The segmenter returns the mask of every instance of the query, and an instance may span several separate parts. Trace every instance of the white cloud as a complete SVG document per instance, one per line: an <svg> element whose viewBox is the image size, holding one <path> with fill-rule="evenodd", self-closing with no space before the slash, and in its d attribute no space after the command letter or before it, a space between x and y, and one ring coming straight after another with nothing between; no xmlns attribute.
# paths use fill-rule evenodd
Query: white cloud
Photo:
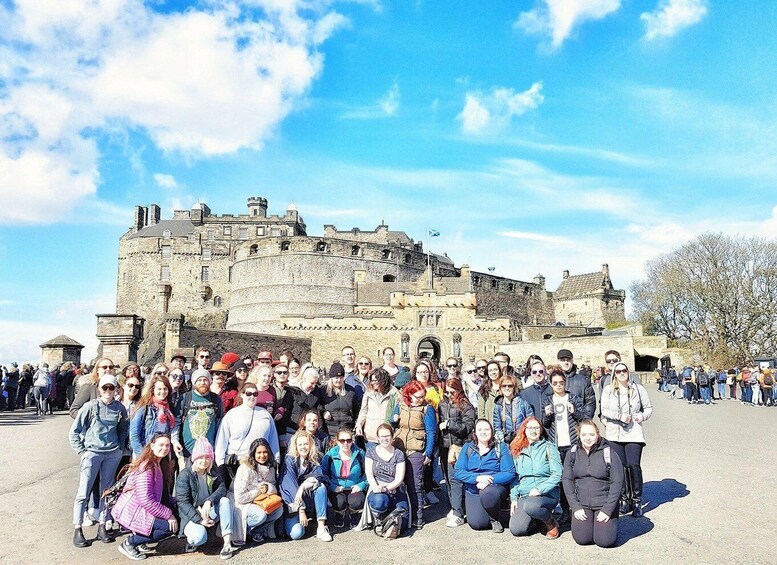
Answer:
<svg viewBox="0 0 777 565"><path fill-rule="evenodd" d="M100 182L98 167L99 152L91 132L103 128L144 130L163 151L184 153L188 158L227 153L243 148L260 148L304 96L322 69L323 58L318 48L333 32L349 23L346 18L328 8L329 2L310 3L284 0L228 0L204 3L183 12L163 14L136 0L63 0L53 3L21 0L0 6L0 167L0 219L28 223L51 222L67 217L82 199L95 196Z"/></svg>
<svg viewBox="0 0 777 565"><path fill-rule="evenodd" d="M599 20L616 11L620 8L620 0L537 0L535 7L531 10L521 13L513 26L530 34L545 35L550 36L549 48L553 50L558 49L573 32L575 27L587 21Z"/></svg>
<svg viewBox="0 0 777 565"><path fill-rule="evenodd" d="M373 104L365 106L354 107L343 112L340 116L341 119L362 120L374 119L391 117L395 116L400 106L400 100L401 96L398 82L394 81L386 94Z"/></svg>
<svg viewBox="0 0 777 565"><path fill-rule="evenodd" d="M777 237L777 206L774 206L770 217L766 219L763 223L763 228L761 231L762 236Z"/></svg>
<svg viewBox="0 0 777 565"><path fill-rule="evenodd" d="M513 239L518 239L560 245L568 245L572 244L571 240L563 237L554 236L538 233L519 231L503 231L498 233L498 235Z"/></svg>
<svg viewBox="0 0 777 565"><path fill-rule="evenodd" d="M640 17L645 25L645 40L651 40L674 36L682 30L699 22L707 13L707 0L661 0L655 11L642 13Z"/></svg>
<svg viewBox="0 0 777 565"><path fill-rule="evenodd" d="M541 92L543 86L542 82L535 82L530 88L522 92L516 92L512 88L493 87L488 94L478 91L468 92L465 97L465 104L463 110L456 116L461 123L462 131L467 134L480 134L499 131L508 127L513 117L522 115L537 108L543 102L544 98Z"/></svg>
<svg viewBox="0 0 777 565"><path fill-rule="evenodd" d="M180 188L175 178L171 174L156 173L154 175L154 179L158 186L167 189L173 189Z"/></svg>

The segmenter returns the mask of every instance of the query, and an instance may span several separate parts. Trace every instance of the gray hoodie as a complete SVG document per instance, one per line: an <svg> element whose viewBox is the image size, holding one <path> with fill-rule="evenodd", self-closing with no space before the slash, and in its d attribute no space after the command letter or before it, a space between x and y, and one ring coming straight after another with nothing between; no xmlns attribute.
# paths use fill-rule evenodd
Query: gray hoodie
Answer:
<svg viewBox="0 0 777 565"><path fill-rule="evenodd" d="M126 410L122 403L116 400L107 405L98 398L88 402L80 409L70 429L69 437L71 446L79 455L86 451L104 453L123 448L127 444L129 422Z"/></svg>

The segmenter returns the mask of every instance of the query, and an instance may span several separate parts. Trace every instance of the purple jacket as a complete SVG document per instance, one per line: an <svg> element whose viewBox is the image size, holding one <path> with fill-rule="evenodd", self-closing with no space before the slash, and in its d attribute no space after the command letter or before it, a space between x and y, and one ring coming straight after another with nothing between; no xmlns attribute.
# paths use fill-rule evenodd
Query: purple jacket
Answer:
<svg viewBox="0 0 777 565"><path fill-rule="evenodd" d="M163 488L163 477L159 465L155 465L142 471L133 471L130 475L123 491L115 505L112 512L114 520L132 532L147 536L151 533L155 517L168 521L173 516L172 511L160 502Z"/></svg>

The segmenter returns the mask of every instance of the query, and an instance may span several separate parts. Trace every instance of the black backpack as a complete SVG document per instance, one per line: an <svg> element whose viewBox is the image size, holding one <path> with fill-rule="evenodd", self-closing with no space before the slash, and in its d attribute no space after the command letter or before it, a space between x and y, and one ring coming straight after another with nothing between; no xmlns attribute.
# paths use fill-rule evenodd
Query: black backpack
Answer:
<svg viewBox="0 0 777 565"><path fill-rule="evenodd" d="M105 502L105 509L110 510L116 503L123 492L127 482L129 475L130 464L127 464L121 468L117 474L117 479L114 484L103 491L101 495Z"/></svg>
<svg viewBox="0 0 777 565"><path fill-rule="evenodd" d="M391 512L379 523L374 528L374 533L380 537L387 540L396 539L401 533L402 525L402 521L406 511L401 508L396 508Z"/></svg>
<svg viewBox="0 0 777 565"><path fill-rule="evenodd" d="M707 373L703 371L700 371L698 375L698 384L701 386L708 386L709 384L709 378Z"/></svg>

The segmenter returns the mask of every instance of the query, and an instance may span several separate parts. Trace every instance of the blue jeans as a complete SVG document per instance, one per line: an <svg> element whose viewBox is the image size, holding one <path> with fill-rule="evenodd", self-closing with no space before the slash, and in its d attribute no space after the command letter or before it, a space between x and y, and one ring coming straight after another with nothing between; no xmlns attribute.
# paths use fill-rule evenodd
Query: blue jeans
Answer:
<svg viewBox="0 0 777 565"><path fill-rule="evenodd" d="M719 382L717 386L718 388L718 393L720 400L724 399L726 386L725 382Z"/></svg>
<svg viewBox="0 0 777 565"><path fill-rule="evenodd" d="M370 493L367 498L368 505L374 514L377 521L383 518L390 512L395 509L402 508L405 512L403 519L402 528L405 529L409 528L410 517L409 506L406 496L398 490L394 494L386 493Z"/></svg>
<svg viewBox="0 0 777 565"><path fill-rule="evenodd" d="M170 529L168 522L160 518L155 518L153 524L151 533L147 536L140 534L132 534L127 538L127 542L133 547L142 544L160 541L174 534Z"/></svg>
<svg viewBox="0 0 777 565"><path fill-rule="evenodd" d="M517 507L510 518L509 524L510 532L515 536L524 536L528 534L532 521L536 520L546 524L552 520L552 512L558 501L557 499L546 495L540 495L538 496L528 496L520 497L517 502Z"/></svg>
<svg viewBox="0 0 777 565"><path fill-rule="evenodd" d="M701 397L705 404L710 404L711 400L711 391L710 386L702 386L700 387Z"/></svg>
<svg viewBox="0 0 777 565"><path fill-rule="evenodd" d="M216 507L212 507L209 515L211 519L221 523L221 535L223 537L232 533L231 523L232 519L232 506L228 497L224 496L219 501L217 511ZM190 521L186 526L183 533L186 537L188 544L195 547L201 546L207 542L207 528L200 524Z"/></svg>
<svg viewBox="0 0 777 565"><path fill-rule="evenodd" d="M249 532L254 529L262 525L269 524L278 520L283 514L283 506L277 509L269 515L259 506L255 504L251 504L247 506L246 519L247 528Z"/></svg>
<svg viewBox="0 0 777 565"><path fill-rule="evenodd" d="M317 519L325 521L327 517L327 506L328 500L326 486L320 483L312 492L306 491L303 498L307 514L311 508L315 508ZM300 524L298 512L286 518L284 526L287 534L292 540L297 540L302 538L305 532L305 528Z"/></svg>
<svg viewBox="0 0 777 565"><path fill-rule="evenodd" d="M113 485L116 472L122 456L122 449L117 449L110 452L102 453L86 451L81 455L79 484L73 507L73 523L75 527L80 527L89 497L99 474L99 493ZM100 498L98 522L103 523L107 520L104 505L104 499Z"/></svg>

